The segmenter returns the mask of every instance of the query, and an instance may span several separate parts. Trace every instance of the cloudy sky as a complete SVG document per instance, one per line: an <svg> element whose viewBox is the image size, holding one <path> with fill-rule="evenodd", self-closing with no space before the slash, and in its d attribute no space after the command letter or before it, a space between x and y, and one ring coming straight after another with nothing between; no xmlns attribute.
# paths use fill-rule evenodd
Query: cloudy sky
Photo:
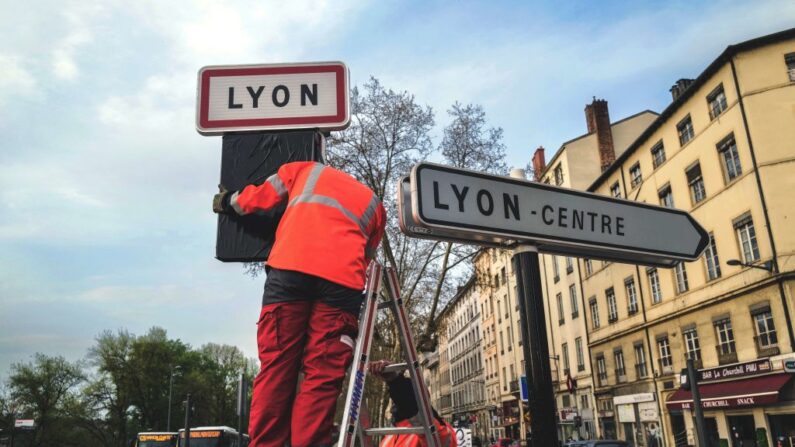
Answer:
<svg viewBox="0 0 795 447"><path fill-rule="evenodd" d="M138 334L155 325L196 346L211 341L238 345L251 356L256 355L254 336L263 280L245 277L240 264L222 264L214 259L215 219L209 204L218 181L221 139L199 136L194 129L196 72L203 65L335 60L347 62L354 85L376 76L388 87L407 90L436 111L438 125L445 125L447 108L455 101L483 104L491 124L504 128L509 165L524 166L535 146L545 145L550 156L561 142L585 132L583 107L594 96L608 99L614 121L644 109L661 110L670 102L668 88L678 77L694 77L729 44L795 26L795 4L792 0L718 1L528 1L522 2L314 0L266 1L30 1L0 0L0 377L6 377L10 363L27 360L35 351L81 359L99 331L124 327Z"/></svg>

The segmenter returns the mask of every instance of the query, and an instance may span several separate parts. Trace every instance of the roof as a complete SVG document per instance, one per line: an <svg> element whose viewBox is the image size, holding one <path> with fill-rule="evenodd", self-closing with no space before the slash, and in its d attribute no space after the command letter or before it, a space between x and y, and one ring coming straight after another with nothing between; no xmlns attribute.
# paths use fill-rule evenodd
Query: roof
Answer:
<svg viewBox="0 0 795 447"><path fill-rule="evenodd" d="M622 163L650 138L652 134L677 112L681 106L725 64L729 62L733 56L739 53L784 40L795 38L795 27L786 30L753 39L729 46L681 93L677 99L673 101L625 151L618 157L615 162L598 177L587 190L593 192L617 170L621 167Z"/></svg>
<svg viewBox="0 0 795 447"><path fill-rule="evenodd" d="M544 170L540 173L539 178L548 172L557 159L563 151L566 146L574 142L587 137L596 133L595 131L590 133L587 133L566 141L560 145L560 146L546 165ZM614 122L610 125L611 129L624 122L630 120L647 113L658 115L657 112L647 109L626 117Z"/></svg>

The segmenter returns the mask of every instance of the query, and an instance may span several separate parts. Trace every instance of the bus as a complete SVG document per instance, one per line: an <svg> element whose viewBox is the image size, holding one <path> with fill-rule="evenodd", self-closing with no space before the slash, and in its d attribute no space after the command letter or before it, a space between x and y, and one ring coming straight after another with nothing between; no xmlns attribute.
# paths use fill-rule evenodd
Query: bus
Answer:
<svg viewBox="0 0 795 447"><path fill-rule="evenodd" d="M177 444L177 438L178 434L175 432L142 432L137 434L135 447L175 447Z"/></svg>
<svg viewBox="0 0 795 447"><path fill-rule="evenodd" d="M238 432L233 428L226 426L211 426L209 427L199 427L191 428L190 433L190 447L246 447L248 446L249 440L248 435L243 434L243 444L238 446ZM179 432L177 447L185 447L185 436L184 429L180 429Z"/></svg>

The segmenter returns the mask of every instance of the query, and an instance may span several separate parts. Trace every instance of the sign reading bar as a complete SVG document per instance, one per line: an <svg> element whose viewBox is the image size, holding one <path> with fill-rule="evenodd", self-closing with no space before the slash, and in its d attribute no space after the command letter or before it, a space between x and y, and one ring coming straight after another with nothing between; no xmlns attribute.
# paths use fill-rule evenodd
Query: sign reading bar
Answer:
<svg viewBox="0 0 795 447"><path fill-rule="evenodd" d="M697 370L697 375L699 383L704 383L725 380L771 373L772 369L770 361L765 358L746 362L706 369Z"/></svg>
<svg viewBox="0 0 795 447"><path fill-rule="evenodd" d="M199 71L198 80L196 126L199 133L211 135L237 131L269 131L291 129L310 129L339 130L347 127L350 119L349 102L348 69L342 62L229 66L207 66Z"/></svg>
<svg viewBox="0 0 795 447"><path fill-rule="evenodd" d="M671 267L680 261L697 259L708 243L708 234L689 214L683 211L557 187L545 184L429 163L420 163L413 168L410 179L413 221L433 231L440 230L449 235L457 234L461 240L472 241L477 236L489 239L511 239L536 245L539 251Z"/></svg>

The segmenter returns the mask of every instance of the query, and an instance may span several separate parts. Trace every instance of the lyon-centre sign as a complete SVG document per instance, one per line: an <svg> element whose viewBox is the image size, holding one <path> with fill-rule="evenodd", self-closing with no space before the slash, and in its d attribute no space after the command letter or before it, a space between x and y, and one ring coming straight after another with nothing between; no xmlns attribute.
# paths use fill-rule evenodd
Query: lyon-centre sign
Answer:
<svg viewBox="0 0 795 447"><path fill-rule="evenodd" d="M683 211L557 187L545 184L429 163L420 163L413 168L410 176L412 225L431 231L440 231L449 238L456 234L460 240L477 244L476 239L509 240L532 243L544 252L663 266L671 266L680 261L691 261L698 258L708 243L708 234L689 214Z"/></svg>
<svg viewBox="0 0 795 447"><path fill-rule="evenodd" d="M348 68L341 62L316 63L249 65L209 66L200 69L198 76L196 127L199 133L211 135L237 131L268 131L292 129L308 129L339 130L347 127L350 119L349 104Z"/></svg>

